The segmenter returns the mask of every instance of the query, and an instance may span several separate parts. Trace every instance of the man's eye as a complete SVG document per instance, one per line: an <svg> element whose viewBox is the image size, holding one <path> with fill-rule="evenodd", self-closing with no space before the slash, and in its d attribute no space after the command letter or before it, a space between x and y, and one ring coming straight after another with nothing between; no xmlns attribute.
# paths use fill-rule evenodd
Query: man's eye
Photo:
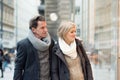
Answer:
<svg viewBox="0 0 120 80"><path fill-rule="evenodd" d="M41 29L44 29L44 27L41 27Z"/></svg>

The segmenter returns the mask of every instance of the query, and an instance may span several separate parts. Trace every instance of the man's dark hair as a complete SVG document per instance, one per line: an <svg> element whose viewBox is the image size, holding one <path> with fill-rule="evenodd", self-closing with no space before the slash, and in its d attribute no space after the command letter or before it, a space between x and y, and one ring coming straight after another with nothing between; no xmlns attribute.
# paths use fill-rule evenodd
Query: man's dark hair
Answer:
<svg viewBox="0 0 120 80"><path fill-rule="evenodd" d="M37 16L33 18L30 20L29 27L29 29L32 29L32 27L37 28L38 23L36 22L41 21L45 21L45 20L44 16Z"/></svg>

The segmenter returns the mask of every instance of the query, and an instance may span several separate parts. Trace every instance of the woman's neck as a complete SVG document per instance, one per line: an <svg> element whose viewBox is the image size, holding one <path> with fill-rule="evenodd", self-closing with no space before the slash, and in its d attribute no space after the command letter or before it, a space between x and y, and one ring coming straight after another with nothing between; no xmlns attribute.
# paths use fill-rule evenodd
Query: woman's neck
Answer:
<svg viewBox="0 0 120 80"><path fill-rule="evenodd" d="M71 42L67 40L64 39L65 43L67 43L69 46L71 43Z"/></svg>

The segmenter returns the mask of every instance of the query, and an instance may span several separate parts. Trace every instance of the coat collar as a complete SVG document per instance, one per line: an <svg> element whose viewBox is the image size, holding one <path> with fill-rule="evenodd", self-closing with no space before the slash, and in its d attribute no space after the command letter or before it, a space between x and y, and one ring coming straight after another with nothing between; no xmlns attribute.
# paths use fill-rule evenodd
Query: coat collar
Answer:
<svg viewBox="0 0 120 80"><path fill-rule="evenodd" d="M59 45L57 44L56 48L57 46L55 54L64 62L67 67L67 62L66 61L63 53L60 49Z"/></svg>

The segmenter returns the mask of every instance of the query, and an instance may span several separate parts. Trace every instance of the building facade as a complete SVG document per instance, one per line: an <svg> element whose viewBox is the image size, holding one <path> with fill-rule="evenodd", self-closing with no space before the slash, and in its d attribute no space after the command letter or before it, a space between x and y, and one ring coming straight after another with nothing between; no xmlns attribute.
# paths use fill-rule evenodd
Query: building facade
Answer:
<svg viewBox="0 0 120 80"><path fill-rule="evenodd" d="M77 25L77 36L81 36L79 37L82 38L85 43L86 46L88 46L87 48L88 52L90 47L91 50L91 46L93 47L95 51L94 53L97 54L98 57L96 58L99 60L97 66L101 68L95 69L93 66L93 72L95 80L119 80L120 68L119 70L120 63L119 56L118 56L120 52L119 45L120 41L119 36L119 29L120 31L118 20L119 22L119 2L118 2L119 0L99 0L91 0L93 1L87 0L82 0L78 1L76 0L77 2L75 5L75 21ZM103 73L107 74L108 75L103 75ZM99 75L99 78L96 77ZM94 66L94 64L92 65Z"/></svg>
<svg viewBox="0 0 120 80"><path fill-rule="evenodd" d="M102 63L103 67L106 67L107 65L106 71L109 67L110 68L110 72L111 71L108 76L108 80L120 80L117 77L117 63L118 65L117 61L118 49L117 43L118 39L118 22L117 20L119 16L118 15L118 0L95 0L96 4L95 7L96 5L95 14L96 12L95 17L95 48L98 52L99 55L103 54L104 56L100 58L105 58L103 59L104 63ZM103 77L106 77L104 74Z"/></svg>
<svg viewBox="0 0 120 80"><path fill-rule="evenodd" d="M49 31L52 37L56 40L57 38L57 34L56 36L57 32L57 28L58 28L60 23L65 20L74 20L74 0L45 0L45 16L47 23Z"/></svg>
<svg viewBox="0 0 120 80"><path fill-rule="evenodd" d="M95 9L94 4L94 0L91 1L87 0L76 0L75 3L75 22L77 26L77 36L81 38L81 40L82 38L86 47L87 52L88 51L89 51L93 52L91 50L93 49L94 43L94 32L95 28L94 19L95 10L93 9Z"/></svg>
<svg viewBox="0 0 120 80"><path fill-rule="evenodd" d="M15 9L14 16L15 16L14 20L15 28L15 43L16 43L27 36L29 31L29 20L33 17L37 15L39 15L38 10L38 8L40 4L40 0L14 0L15 2L15 6L14 4Z"/></svg>
<svg viewBox="0 0 120 80"><path fill-rule="evenodd" d="M40 5L40 1L38 0L24 0L26 1L22 0L0 0L0 27L1 25L0 30L0 47L3 48L10 49L16 47L16 43L20 40L24 38L28 35L29 25L29 21L33 16L38 15L38 6Z"/></svg>
<svg viewBox="0 0 120 80"><path fill-rule="evenodd" d="M14 34L14 28L15 30L14 21L14 0L0 0L0 20L1 24L0 22L1 28L1 34L0 41L2 45L3 48L12 48L14 45L15 44L11 42L13 42Z"/></svg>

